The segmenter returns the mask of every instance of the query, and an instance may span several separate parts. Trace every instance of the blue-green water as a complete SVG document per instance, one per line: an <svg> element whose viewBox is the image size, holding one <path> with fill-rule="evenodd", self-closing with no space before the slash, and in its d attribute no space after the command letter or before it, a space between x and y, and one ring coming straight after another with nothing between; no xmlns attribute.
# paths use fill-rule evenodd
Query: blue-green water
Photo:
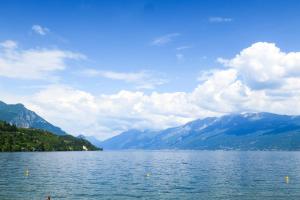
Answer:
<svg viewBox="0 0 300 200"><path fill-rule="evenodd" d="M43 200L50 194L53 200L67 199L74 200L127 199L195 199L199 200L220 199L233 199L240 200L247 199L251 200L256 199L272 200L281 199L300 199L300 152L251 152L217 151L106 151L102 152L65 152L43 153L0 153L0 200ZM289 176L289 184L286 183L285 176ZM28 177L24 172L29 169Z"/></svg>

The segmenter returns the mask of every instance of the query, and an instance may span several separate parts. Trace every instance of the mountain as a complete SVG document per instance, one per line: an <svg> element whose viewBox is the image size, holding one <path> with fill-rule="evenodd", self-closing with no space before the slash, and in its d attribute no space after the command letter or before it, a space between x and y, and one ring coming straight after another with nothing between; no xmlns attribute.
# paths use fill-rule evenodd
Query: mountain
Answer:
<svg viewBox="0 0 300 200"><path fill-rule="evenodd" d="M32 151L84 151L88 150L92 151L97 150L102 150L95 147L90 143L86 140L74 137L70 135L61 135L61 136L53 134L49 132L38 129L24 128L18 128L14 125L11 125L3 121L0 121L0 152Z"/></svg>
<svg viewBox="0 0 300 200"><path fill-rule="evenodd" d="M106 140L100 143L100 146L104 148L105 149L142 149L146 147L149 141L150 142L156 136L155 132L148 131L130 130L125 132L121 134L112 138Z"/></svg>
<svg viewBox="0 0 300 200"><path fill-rule="evenodd" d="M101 143L101 141L96 138L92 136L88 136L80 135L76 137L79 138L84 139L88 141L95 146L99 148L102 148Z"/></svg>
<svg viewBox="0 0 300 200"><path fill-rule="evenodd" d="M212 117L196 120L179 127L170 128L165 130L149 132L145 133L141 131L125 132L107 140L101 144L108 149L202 149L213 150L217 149L256 150L300 150L300 116L279 115L270 113L245 113L243 114L233 114L220 117Z"/></svg>
<svg viewBox="0 0 300 200"><path fill-rule="evenodd" d="M65 132L58 127L55 126L51 124L38 115L34 112L25 108L25 106L21 104L7 104L1 101L0 102L0 120L8 122L8 123L16 125L17 127L24 128L32 128L45 130L58 135L66 135L66 132Z"/></svg>

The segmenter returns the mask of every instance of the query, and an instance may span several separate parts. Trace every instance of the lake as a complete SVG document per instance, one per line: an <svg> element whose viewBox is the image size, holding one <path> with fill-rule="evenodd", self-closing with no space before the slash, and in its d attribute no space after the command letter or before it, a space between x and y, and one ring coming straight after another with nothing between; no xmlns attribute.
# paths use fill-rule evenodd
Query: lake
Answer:
<svg viewBox="0 0 300 200"><path fill-rule="evenodd" d="M105 151L101 152L59 152L27 153L0 153L0 200L44 200L48 194L55 200L88 200L111 199L195 199L199 200L220 199L248 200L259 199L269 200L286 199L300 199L300 152L249 152L227 151ZM288 184L286 176L289 177Z"/></svg>

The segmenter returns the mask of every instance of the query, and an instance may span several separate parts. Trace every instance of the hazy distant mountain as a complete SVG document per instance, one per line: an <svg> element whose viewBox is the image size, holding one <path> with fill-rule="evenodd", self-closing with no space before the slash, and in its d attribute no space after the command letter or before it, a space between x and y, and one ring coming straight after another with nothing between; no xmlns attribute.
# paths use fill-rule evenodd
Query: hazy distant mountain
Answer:
<svg viewBox="0 0 300 200"><path fill-rule="evenodd" d="M84 139L88 141L95 146L99 148L103 147L101 145L102 142L96 138L92 136L88 136L80 135L76 137L83 139Z"/></svg>
<svg viewBox="0 0 300 200"><path fill-rule="evenodd" d="M34 112L27 109L21 104L7 104L1 101L0 102L0 120L2 120L21 128L33 128L45 130L58 135L66 135L66 132L65 132L58 127L55 126L51 124L38 115Z"/></svg>
<svg viewBox="0 0 300 200"><path fill-rule="evenodd" d="M150 141L152 141L154 137L155 137L157 133L155 132L145 131L133 130L129 130L119 135L104 141L99 145L105 149L142 149L146 147Z"/></svg>
<svg viewBox="0 0 300 200"><path fill-rule="evenodd" d="M160 131L154 132L149 132L145 133L140 131L126 132L102 142L104 148L109 149L229 149L252 150L300 150L300 116L294 116L280 115L268 113L247 113L245 114L235 114L223 116L218 118L214 117L196 120L181 126Z"/></svg>

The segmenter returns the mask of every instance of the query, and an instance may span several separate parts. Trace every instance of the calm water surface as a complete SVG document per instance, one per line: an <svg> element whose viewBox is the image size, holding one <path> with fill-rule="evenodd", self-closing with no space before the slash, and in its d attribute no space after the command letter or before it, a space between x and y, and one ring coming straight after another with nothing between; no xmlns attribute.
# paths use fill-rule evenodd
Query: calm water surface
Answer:
<svg viewBox="0 0 300 200"><path fill-rule="evenodd" d="M0 153L0 200L44 200L47 195L51 195L53 200L89 200L112 199L195 199L200 200L221 199L248 200L259 199L269 200L284 199L300 199L300 152L245 152L223 151L106 151L102 152L64 152L42 153ZM289 183L285 183L285 176L289 176ZM29 177L24 173L29 168Z"/></svg>

